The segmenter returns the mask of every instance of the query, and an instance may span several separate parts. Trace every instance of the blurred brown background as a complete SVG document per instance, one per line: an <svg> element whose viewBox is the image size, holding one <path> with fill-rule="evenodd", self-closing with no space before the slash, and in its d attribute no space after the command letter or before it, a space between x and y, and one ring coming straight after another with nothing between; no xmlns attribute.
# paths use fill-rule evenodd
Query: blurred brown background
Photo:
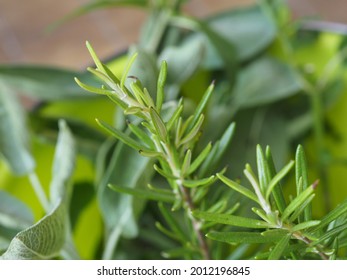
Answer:
<svg viewBox="0 0 347 280"><path fill-rule="evenodd" d="M96 11L90 14L82 16L67 23L51 33L45 31L48 26L83 4L91 0L62 0L58 1L50 0L0 0L0 63L24 63L47 64L78 69L90 63L90 58L84 47L84 41L90 40L101 57L107 57L123 50L130 44L136 42L140 28L146 16L145 11L138 9L118 8ZM295 17L308 16L319 16L320 19L337 22L347 23L346 0L287 0ZM202 17L227 9L249 5L256 0L191 0L185 7L186 12L191 15Z"/></svg>

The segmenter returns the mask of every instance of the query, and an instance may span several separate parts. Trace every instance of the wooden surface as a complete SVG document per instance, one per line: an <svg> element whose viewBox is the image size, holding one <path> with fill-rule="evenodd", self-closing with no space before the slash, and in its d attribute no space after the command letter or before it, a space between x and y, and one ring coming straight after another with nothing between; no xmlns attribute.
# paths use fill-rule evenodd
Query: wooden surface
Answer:
<svg viewBox="0 0 347 280"><path fill-rule="evenodd" d="M29 63L53 65L78 69L90 63L90 59L84 45L85 40L90 40L101 57L106 57L123 50L137 40L141 25L146 17L145 11L138 9L121 8L97 11L87 15L82 16L67 23L51 33L46 32L47 27L81 5L91 0L32 0L28 1L18 0L0 0L0 63ZM289 2L295 16L310 15L318 15L323 19L342 22L347 22L347 14L343 8L347 4L345 0L290 0ZM202 17L235 7L246 6L256 1L254 0L191 0L185 7L186 13L195 16Z"/></svg>

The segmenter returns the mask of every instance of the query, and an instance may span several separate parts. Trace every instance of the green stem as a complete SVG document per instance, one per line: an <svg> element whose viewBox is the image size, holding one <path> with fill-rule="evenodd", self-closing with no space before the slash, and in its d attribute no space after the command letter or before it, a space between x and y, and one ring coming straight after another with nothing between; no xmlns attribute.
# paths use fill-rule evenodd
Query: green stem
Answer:
<svg viewBox="0 0 347 280"><path fill-rule="evenodd" d="M197 238L201 252L203 258L207 260L211 258L209 253L209 249L206 240L205 236L201 230L199 221L194 218L191 214L195 209L195 206L191 198L190 191L182 185L183 178L181 178L181 170L177 166L170 144L164 143L164 148L166 155L166 160L170 168L173 175L178 178L175 182L179 190L181 197L185 204L186 212L190 220ZM157 147L160 145L157 143Z"/></svg>
<svg viewBox="0 0 347 280"><path fill-rule="evenodd" d="M50 209L50 205L49 201L46 196L45 192L42 186L36 173L34 172L33 172L28 175L28 177L30 182L36 195L45 211L48 212Z"/></svg>

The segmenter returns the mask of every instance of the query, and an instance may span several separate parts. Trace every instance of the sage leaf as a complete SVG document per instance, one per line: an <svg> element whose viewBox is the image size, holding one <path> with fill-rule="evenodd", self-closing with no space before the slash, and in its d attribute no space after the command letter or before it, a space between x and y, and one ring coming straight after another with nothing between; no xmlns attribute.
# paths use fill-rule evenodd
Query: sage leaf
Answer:
<svg viewBox="0 0 347 280"><path fill-rule="evenodd" d="M234 45L238 56L239 60L244 61L249 59L264 50L275 39L276 33L276 27L263 11L258 6L253 6L248 8L236 9L208 18L207 21L210 27ZM218 54L218 50L214 46L212 41L208 40L207 42L206 49L207 54L204 62L204 66L210 69L222 68L223 64L222 57Z"/></svg>
<svg viewBox="0 0 347 280"><path fill-rule="evenodd" d="M241 71L237 81L234 96L234 103L237 108L246 108L258 106L270 103L292 96L297 93L302 89L301 81L294 70L288 65L269 57L263 57L256 60ZM258 74L262 72L262 76Z"/></svg>
<svg viewBox="0 0 347 280"><path fill-rule="evenodd" d="M63 199L65 203L65 199L69 200L71 193L71 184L70 180L72 176L74 169L75 165L76 151L75 142L71 132L64 120L59 120L59 133L55 151L53 164L52 171L52 179L50 185L50 197L51 203L55 204L57 200Z"/></svg>
<svg viewBox="0 0 347 280"><path fill-rule="evenodd" d="M140 201L135 197L113 191L107 186L110 184L132 188L146 187L153 173L153 161L149 158L141 156L138 152L126 146L123 142L118 142L112 154L110 161L105 158L103 160L107 163L106 168L97 183L97 196L98 202L105 224L106 242L104 252L102 258L107 259L113 258L113 254L120 238L123 236L130 238L136 236L138 232L136 221L137 217L142 212L144 201Z"/></svg>
<svg viewBox="0 0 347 280"><path fill-rule="evenodd" d="M0 190L0 225L4 226L4 227L22 230L30 226L34 223L34 218L31 210L22 202L13 196L9 194L4 191Z"/></svg>
<svg viewBox="0 0 347 280"><path fill-rule="evenodd" d="M204 51L202 42L198 40L192 41L184 41L181 45L177 46L170 46L166 47L159 57L159 62L164 60L167 62L168 66L167 84L172 85L181 85L186 81L194 74L201 63L203 58ZM189 61L189 63L186 62Z"/></svg>
<svg viewBox="0 0 347 280"><path fill-rule="evenodd" d="M66 226L65 220L66 210L64 203L60 200L56 205L53 210L34 225L18 233L11 242L7 250L0 258L1 259L21 260L28 259L49 259L58 256L65 242Z"/></svg>
<svg viewBox="0 0 347 280"><path fill-rule="evenodd" d="M18 100L15 92L0 80L0 155L2 155L13 172L18 175L24 175L33 171L35 167L35 162L28 148L28 134L25 121L25 113Z"/></svg>
<svg viewBox="0 0 347 280"><path fill-rule="evenodd" d="M97 85L96 81L88 72L80 73L65 69L40 66L8 65L10 66L0 66L0 82L14 89L24 95L37 99L50 101L71 99L80 98L90 98L94 96L83 91L74 81L74 77L83 80L88 81L88 84Z"/></svg>

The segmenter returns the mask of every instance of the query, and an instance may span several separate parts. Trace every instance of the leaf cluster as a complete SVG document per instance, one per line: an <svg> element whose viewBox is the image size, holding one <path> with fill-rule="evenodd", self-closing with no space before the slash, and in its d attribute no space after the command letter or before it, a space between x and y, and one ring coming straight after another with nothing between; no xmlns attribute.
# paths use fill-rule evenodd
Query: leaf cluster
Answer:
<svg viewBox="0 0 347 280"><path fill-rule="evenodd" d="M53 67L0 65L0 250L2 258L145 259L171 258L178 259L246 259L342 259L346 257L346 187L346 130L343 120L346 116L346 59L345 36L316 21L293 21L284 0L259 1L256 5L224 12L204 19L191 18L181 11L186 1L93 1L86 4L62 21L98 9L126 5L147 10L148 16L136 45L129 48L128 53L119 55L107 61L100 60L88 42L87 46L95 65L86 71L75 71ZM20 101L22 96L40 101L39 105L27 110ZM287 162L295 154L295 160Z"/></svg>

